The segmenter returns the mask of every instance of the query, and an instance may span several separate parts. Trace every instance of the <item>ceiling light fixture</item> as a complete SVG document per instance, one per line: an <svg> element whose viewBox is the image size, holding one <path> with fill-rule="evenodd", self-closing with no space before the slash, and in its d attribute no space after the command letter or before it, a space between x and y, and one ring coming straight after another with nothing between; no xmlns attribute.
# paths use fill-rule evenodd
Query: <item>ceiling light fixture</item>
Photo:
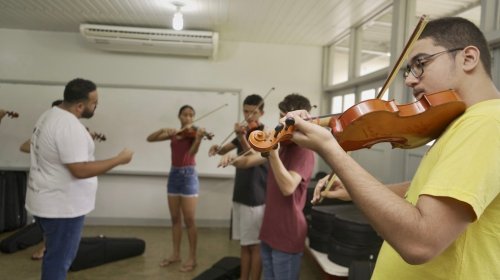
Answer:
<svg viewBox="0 0 500 280"><path fill-rule="evenodd" d="M183 29L184 26L183 15L181 12L182 3L173 3L176 7L176 11L173 17L172 22L172 27L173 29L178 31Z"/></svg>

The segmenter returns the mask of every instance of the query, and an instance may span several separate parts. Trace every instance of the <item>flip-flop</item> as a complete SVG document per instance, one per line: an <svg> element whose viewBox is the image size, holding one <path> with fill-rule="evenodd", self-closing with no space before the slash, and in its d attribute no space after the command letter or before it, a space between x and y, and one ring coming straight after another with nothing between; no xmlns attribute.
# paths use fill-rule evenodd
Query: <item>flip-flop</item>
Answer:
<svg viewBox="0 0 500 280"><path fill-rule="evenodd" d="M183 264L179 270L181 272L189 272L194 270L197 264L195 263L187 265Z"/></svg>
<svg viewBox="0 0 500 280"><path fill-rule="evenodd" d="M179 262L182 260L178 259L173 259L175 260L168 259L164 259L159 263L160 267L164 267L168 266L173 263Z"/></svg>

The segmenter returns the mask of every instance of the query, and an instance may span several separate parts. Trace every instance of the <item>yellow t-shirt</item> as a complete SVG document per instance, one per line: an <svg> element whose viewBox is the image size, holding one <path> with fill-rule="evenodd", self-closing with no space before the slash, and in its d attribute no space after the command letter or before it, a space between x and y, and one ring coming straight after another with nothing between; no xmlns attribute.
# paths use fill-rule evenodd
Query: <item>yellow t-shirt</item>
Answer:
<svg viewBox="0 0 500 280"><path fill-rule="evenodd" d="M444 252L427 263L419 265L411 265L405 262L395 250L386 242L382 246L372 279L390 280L395 279L445 279L462 280L477 279L500 279L500 118L500 99L495 99L482 102L474 105L467 109L463 115L454 121L424 157L406 195L406 200L415 205L420 195L427 195L445 197L450 197L469 204L475 213L476 219Z"/></svg>

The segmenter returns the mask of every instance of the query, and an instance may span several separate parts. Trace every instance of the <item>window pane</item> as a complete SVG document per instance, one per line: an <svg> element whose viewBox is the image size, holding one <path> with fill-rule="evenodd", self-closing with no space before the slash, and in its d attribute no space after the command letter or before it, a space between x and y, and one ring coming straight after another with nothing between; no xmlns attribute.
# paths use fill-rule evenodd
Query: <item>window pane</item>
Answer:
<svg viewBox="0 0 500 280"><path fill-rule="evenodd" d="M329 78L329 84L338 84L344 82L348 80L349 58L349 36L347 36L339 42L329 47L330 58L329 65L329 72L331 75Z"/></svg>
<svg viewBox="0 0 500 280"><path fill-rule="evenodd" d="M391 37L392 15L392 7L383 12L375 18L361 26L362 30L362 46L361 55L360 76L365 75L387 67L390 65L390 45Z"/></svg>
<svg viewBox="0 0 500 280"><path fill-rule="evenodd" d="M382 100L386 100L387 101L389 97L389 89L386 89L386 90L382 96L381 98ZM377 95L379 93L382 88L383 87L379 87L377 91Z"/></svg>
<svg viewBox="0 0 500 280"><path fill-rule="evenodd" d="M355 104L355 94L353 93L348 94L344 95L344 99L343 110L344 111L351 107Z"/></svg>
<svg viewBox="0 0 500 280"><path fill-rule="evenodd" d="M332 98L332 100L331 113L334 114L342 113L342 101L343 97L341 96L336 96Z"/></svg>
<svg viewBox="0 0 500 280"><path fill-rule="evenodd" d="M374 99L375 97L375 89L368 89L370 90L365 90L361 92L361 96L360 101L362 101L370 99Z"/></svg>

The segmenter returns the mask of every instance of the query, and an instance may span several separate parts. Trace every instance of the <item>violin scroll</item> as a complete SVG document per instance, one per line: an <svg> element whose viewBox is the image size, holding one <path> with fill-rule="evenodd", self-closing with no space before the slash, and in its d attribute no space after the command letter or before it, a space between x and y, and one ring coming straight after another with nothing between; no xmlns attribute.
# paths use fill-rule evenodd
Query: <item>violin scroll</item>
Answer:
<svg viewBox="0 0 500 280"><path fill-rule="evenodd" d="M97 141L102 142L107 140L105 135L101 133L100 133L95 132L91 133L93 140Z"/></svg>
<svg viewBox="0 0 500 280"><path fill-rule="evenodd" d="M275 128L273 134L268 134L264 132L259 130L255 130L251 132L248 138L249 143L252 148L257 151L262 153L270 151L272 149L276 149L278 142L286 141L291 139L293 134L295 121L293 118L287 118L284 125L279 123Z"/></svg>
<svg viewBox="0 0 500 280"><path fill-rule="evenodd" d="M6 115L11 118L18 118L19 116L20 115L16 112L12 111L6 111Z"/></svg>
<svg viewBox="0 0 500 280"><path fill-rule="evenodd" d="M210 132L204 132L204 138L202 139L212 140L214 136L214 134Z"/></svg>

